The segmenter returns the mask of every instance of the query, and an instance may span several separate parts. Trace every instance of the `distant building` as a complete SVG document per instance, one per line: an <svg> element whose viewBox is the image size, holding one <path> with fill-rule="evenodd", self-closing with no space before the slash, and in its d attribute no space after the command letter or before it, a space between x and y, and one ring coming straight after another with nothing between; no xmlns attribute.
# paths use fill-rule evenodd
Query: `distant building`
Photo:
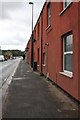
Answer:
<svg viewBox="0 0 80 120"><path fill-rule="evenodd" d="M45 2L45 3L38 19L33 32L35 41L34 42L34 62L38 63L37 64L37 70L39 71L50 79L54 82L65 91L76 99L80 101L80 59L80 1L78 2L67 2L64 0L64 2ZM30 38L26 48L28 48L27 53L27 61L30 65L31 61L31 44L32 40L30 36Z"/></svg>

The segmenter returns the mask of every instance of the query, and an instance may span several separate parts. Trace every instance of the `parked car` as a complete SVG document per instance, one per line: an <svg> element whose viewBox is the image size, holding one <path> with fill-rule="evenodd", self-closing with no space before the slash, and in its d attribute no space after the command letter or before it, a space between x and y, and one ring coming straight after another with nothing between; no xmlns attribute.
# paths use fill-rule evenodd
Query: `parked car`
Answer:
<svg viewBox="0 0 80 120"><path fill-rule="evenodd" d="M4 62L2 61L4 61L4 56L2 55L0 55L0 61Z"/></svg>
<svg viewBox="0 0 80 120"><path fill-rule="evenodd" d="M16 59L16 57L12 57L12 59Z"/></svg>

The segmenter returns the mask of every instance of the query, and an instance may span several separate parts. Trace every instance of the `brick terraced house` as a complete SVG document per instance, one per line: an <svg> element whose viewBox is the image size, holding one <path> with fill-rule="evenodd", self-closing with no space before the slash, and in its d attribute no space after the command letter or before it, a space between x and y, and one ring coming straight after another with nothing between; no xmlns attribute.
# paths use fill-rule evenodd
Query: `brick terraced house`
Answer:
<svg viewBox="0 0 80 120"><path fill-rule="evenodd" d="M37 70L41 72L40 73L46 76L51 80L54 82L65 91L76 99L79 100L80 100L80 92L79 94L80 88L80 2L75 2L69 1L71 2L66 2L65 1L63 2L45 2L42 10L36 24L34 28L33 34L34 38L34 56L33 54L34 61L37 65ZM26 55L27 59L27 63L31 64L31 47L32 39L30 36L30 40L28 42L26 49L27 49L27 53Z"/></svg>

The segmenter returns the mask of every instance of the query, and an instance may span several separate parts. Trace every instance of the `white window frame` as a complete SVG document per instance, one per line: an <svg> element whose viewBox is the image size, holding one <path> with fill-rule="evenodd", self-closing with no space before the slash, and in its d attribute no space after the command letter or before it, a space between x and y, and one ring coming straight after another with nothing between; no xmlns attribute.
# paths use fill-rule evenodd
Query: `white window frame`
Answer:
<svg viewBox="0 0 80 120"><path fill-rule="evenodd" d="M47 7L47 13L48 11L47 16L47 26L50 26L51 24L51 3L49 3ZM49 14L49 12L50 12L50 13Z"/></svg>
<svg viewBox="0 0 80 120"><path fill-rule="evenodd" d="M46 66L46 53L43 53L43 66ZM44 55L45 55L45 56L44 57Z"/></svg>
<svg viewBox="0 0 80 120"><path fill-rule="evenodd" d="M37 66L39 66L39 58L40 60L39 55L39 47L37 50L37 56L38 54L37 59Z"/></svg>
<svg viewBox="0 0 80 120"><path fill-rule="evenodd" d="M65 9L71 4L72 0L63 0L63 9ZM68 4L66 6L65 5L67 2ZM68 2L69 2L70 3L68 3Z"/></svg>
<svg viewBox="0 0 80 120"><path fill-rule="evenodd" d="M65 37L69 37L67 36L72 35L72 46L73 44L73 34L72 33L68 35L67 34L64 38L63 36L63 72L67 74L72 75L74 73L70 71L64 69L64 63L65 65L64 61L65 63L64 56L67 54L73 54L73 50L71 51L65 52L64 48L65 42Z"/></svg>

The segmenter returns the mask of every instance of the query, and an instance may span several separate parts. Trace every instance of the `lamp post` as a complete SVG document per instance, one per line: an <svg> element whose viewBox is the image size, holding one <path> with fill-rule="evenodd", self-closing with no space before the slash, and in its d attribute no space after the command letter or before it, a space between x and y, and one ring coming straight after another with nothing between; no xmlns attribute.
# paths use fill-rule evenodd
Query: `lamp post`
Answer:
<svg viewBox="0 0 80 120"><path fill-rule="evenodd" d="M31 47L31 67L33 68L34 57L33 53L34 55L34 45L33 32L33 7L34 3L33 2L29 2L30 5L32 5L32 34Z"/></svg>

